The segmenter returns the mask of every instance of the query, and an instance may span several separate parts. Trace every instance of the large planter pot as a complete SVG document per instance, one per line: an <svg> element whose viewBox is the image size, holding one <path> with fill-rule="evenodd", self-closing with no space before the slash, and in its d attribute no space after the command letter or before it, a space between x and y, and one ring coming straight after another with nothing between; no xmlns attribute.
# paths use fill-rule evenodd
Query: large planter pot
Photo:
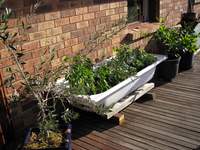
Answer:
<svg viewBox="0 0 200 150"><path fill-rule="evenodd" d="M192 68L193 64L194 54L192 53L185 53L181 55L181 58L179 66L179 71L187 70L191 68Z"/></svg>
<svg viewBox="0 0 200 150"><path fill-rule="evenodd" d="M140 71L134 76L132 76L121 82L104 92L98 94L92 95L78 95L77 98L81 100L82 99L87 99L93 102L98 105L103 105L107 107L111 106L134 91L142 86L153 78L156 68L156 66L162 62L167 59L167 57L163 55L156 55L154 56L158 59L154 63L148 66ZM62 80L62 79L58 81L58 84L62 85L65 80Z"/></svg>
<svg viewBox="0 0 200 150"><path fill-rule="evenodd" d="M187 21L185 22L192 21L196 21L196 17L197 19L196 15L197 17L196 13L191 12L189 13L183 13L182 16L182 21Z"/></svg>
<svg viewBox="0 0 200 150"><path fill-rule="evenodd" d="M39 133L39 129L37 128L32 128L28 129L25 139L24 143L23 150L72 150L71 137L72 125L70 124L65 125L65 130L63 134L63 141L59 147L53 147L43 148L39 148L33 149L27 148L27 146L30 142L30 140L32 133L36 133L37 134Z"/></svg>
<svg viewBox="0 0 200 150"><path fill-rule="evenodd" d="M178 57L180 58L168 59L160 64L158 71L158 76L162 78L167 81L171 81L174 77L175 78L178 73L179 69L179 67L180 59L182 58Z"/></svg>

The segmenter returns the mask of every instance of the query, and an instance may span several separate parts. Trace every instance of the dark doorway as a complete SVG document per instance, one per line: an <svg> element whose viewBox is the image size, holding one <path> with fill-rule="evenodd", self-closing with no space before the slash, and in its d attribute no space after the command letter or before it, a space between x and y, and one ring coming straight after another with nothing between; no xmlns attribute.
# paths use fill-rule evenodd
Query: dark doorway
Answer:
<svg viewBox="0 0 200 150"><path fill-rule="evenodd" d="M149 21L152 22L156 22L160 20L158 20L159 18L159 0L149 0L149 12L148 10L149 14Z"/></svg>

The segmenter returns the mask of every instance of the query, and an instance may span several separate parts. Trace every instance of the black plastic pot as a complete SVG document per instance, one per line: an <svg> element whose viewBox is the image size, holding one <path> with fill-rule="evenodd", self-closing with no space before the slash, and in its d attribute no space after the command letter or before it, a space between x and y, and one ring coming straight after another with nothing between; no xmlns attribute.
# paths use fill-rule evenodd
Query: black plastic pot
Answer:
<svg viewBox="0 0 200 150"><path fill-rule="evenodd" d="M182 20L185 21L196 21L197 18L196 15L197 17L196 13L192 12L189 13L188 11L187 13L183 13L182 16Z"/></svg>
<svg viewBox="0 0 200 150"><path fill-rule="evenodd" d="M187 70L191 68L192 68L193 64L194 54L192 53L188 53L188 52L183 54L182 53L180 62L179 67L179 71L182 71Z"/></svg>
<svg viewBox="0 0 200 150"><path fill-rule="evenodd" d="M71 137L72 125L70 124L69 124L65 125L64 139L62 145L60 147L56 148L50 148L38 149L41 150L72 150L72 145L71 141L72 143ZM35 133L39 132L39 129L37 128L31 128L29 129L28 129L24 142L24 146L28 144L30 140L31 134L33 132L37 132ZM24 150L26 150L26 148L21 148ZM28 149L31 150L37 150L35 149Z"/></svg>
<svg viewBox="0 0 200 150"><path fill-rule="evenodd" d="M178 73L179 69L180 57L178 58L168 59L162 63L158 66L158 75L159 77L164 79L166 81L170 81L174 78L175 78Z"/></svg>

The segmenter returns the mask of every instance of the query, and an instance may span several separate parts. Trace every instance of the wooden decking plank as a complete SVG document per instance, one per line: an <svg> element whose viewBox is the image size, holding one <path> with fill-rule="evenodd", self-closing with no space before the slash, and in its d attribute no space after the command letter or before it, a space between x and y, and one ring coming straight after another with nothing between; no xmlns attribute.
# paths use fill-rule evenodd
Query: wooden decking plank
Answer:
<svg viewBox="0 0 200 150"><path fill-rule="evenodd" d="M182 86L177 86L176 84L176 86L172 84L169 84L169 83L162 86L165 88L173 89L175 91L181 91L186 93L184 94L191 93L195 95L199 95L200 91L198 89L196 92L196 89L187 88Z"/></svg>
<svg viewBox="0 0 200 150"><path fill-rule="evenodd" d="M118 127L115 128L110 130L111 131L115 132L116 130L118 134L118 130L124 132L122 133L126 135L126 136L131 138L136 137L137 139L138 140L143 142L148 143L148 145L154 146L163 150L165 149L168 150L173 150L176 148L169 146L171 143L169 145L169 142L167 146L166 143L168 142L163 142L163 140L160 140L155 138L151 136L145 135L147 134L142 134L136 131L134 131L133 133L132 128L127 128L118 126Z"/></svg>
<svg viewBox="0 0 200 150"><path fill-rule="evenodd" d="M175 104L176 103L181 103L185 105L192 106L190 107L200 109L200 101L195 101L195 100L191 98L192 99L185 97L181 98L180 96L168 96L168 94L161 93L157 94L156 92L158 100L160 98L164 98L168 100L173 100Z"/></svg>
<svg viewBox="0 0 200 150"><path fill-rule="evenodd" d="M136 112L141 113L145 115L152 115L150 116L158 118L162 120L162 119L166 120L170 122L170 121L177 122L175 123L180 124L184 127L191 130L198 132L200 132L200 126L198 126L198 125L187 122L181 121L183 120L178 120L174 118L172 118L158 114L148 111L138 109L134 108L135 109L129 108L127 109L133 112Z"/></svg>
<svg viewBox="0 0 200 150"><path fill-rule="evenodd" d="M88 150L101 150L99 148L92 146L86 142L81 140L74 140L73 143L75 143L75 144L80 146Z"/></svg>
<svg viewBox="0 0 200 150"><path fill-rule="evenodd" d="M200 118L200 113L198 113L194 110L187 108L179 106L176 106L169 104L164 103L163 105L163 103L158 101L153 101L155 102L145 102L145 105L147 105L162 109L164 109L175 112L185 114L191 116L191 117Z"/></svg>
<svg viewBox="0 0 200 150"><path fill-rule="evenodd" d="M125 134L119 130L116 131L115 129L115 131L105 130L104 133L110 135L117 137L121 140L119 141L123 141L132 145L134 145L140 148L144 149L159 150L159 148L157 148L148 144L143 141L139 140L139 138L133 136L132 138L129 134Z"/></svg>
<svg viewBox="0 0 200 150"><path fill-rule="evenodd" d="M167 92L176 93L182 95L183 98L183 95L185 95L189 97L195 98L196 99L200 99L200 95L198 94L199 95L195 95L191 93L189 93L185 94L185 92L181 91L176 91L172 89L168 88L160 87L157 88L152 90L154 92L161 92L166 91ZM171 96L170 94L169 97Z"/></svg>
<svg viewBox="0 0 200 150"><path fill-rule="evenodd" d="M153 124L143 123L142 123L136 120L137 121L131 122L129 123L132 123L137 126L142 126L140 127L144 128L148 130L152 130L150 131L156 132L161 134L166 135L172 138L181 140L188 143L196 145L199 145L199 142L189 138L179 135L178 135L174 133L169 132L164 130L158 126L153 126L155 127L150 126Z"/></svg>
<svg viewBox="0 0 200 150"><path fill-rule="evenodd" d="M169 90L161 90L163 89L155 91L154 92L158 98L159 96L163 97L161 96L167 96L167 98L172 98L170 97L178 98L175 100L179 99L183 101L191 102L192 103L197 104L199 103L200 105L200 97L190 96L191 95L186 95L183 93L181 93L181 94L177 92L173 92Z"/></svg>
<svg viewBox="0 0 200 150"><path fill-rule="evenodd" d="M106 135L99 132L93 131L92 132L84 136L94 141L102 144L109 148L109 149L118 150L119 147L121 150L128 150L128 148L126 147L124 147L109 140L113 139L110 137L104 136ZM89 127L87 126L83 126L83 128L82 128L77 132L80 133L80 131L87 131L87 128L90 128L90 125Z"/></svg>
<svg viewBox="0 0 200 150"><path fill-rule="evenodd" d="M145 108L150 108L154 110L162 112L173 115L185 118L187 118L200 122L200 118L196 116L192 116L191 114L187 114L187 109L185 112L182 108L182 112L179 111L178 113L176 109L180 109L178 108L174 109L170 109L170 110L166 108L163 108L162 106L162 108L158 106L158 107L154 105L152 106L153 105L144 104L146 105L142 104L134 104L140 106L141 106Z"/></svg>
<svg viewBox="0 0 200 150"><path fill-rule="evenodd" d="M167 100L164 98L159 98L158 100L158 97L155 101L164 103L174 105L172 106L182 107L188 109L190 109L197 112L198 114L199 110L198 108L194 108L190 106L186 105L182 103L179 103L175 102L172 100L167 99Z"/></svg>
<svg viewBox="0 0 200 150"><path fill-rule="evenodd" d="M181 142L176 139L172 139L172 138L165 135L161 135L161 134L153 132L149 130L144 129L133 125L129 125L129 123L128 123L124 125L124 129L123 127L122 130L127 129L129 133L130 132L134 132L133 133L145 138L148 138L156 142L157 143L159 143L176 149L187 150L191 149L193 146L193 145L189 148L187 143L187 147L183 146L185 145L180 145ZM184 144L186 144L185 141Z"/></svg>
<svg viewBox="0 0 200 150"><path fill-rule="evenodd" d="M79 145L77 145L74 141L72 144L72 149L75 150L88 150L84 148Z"/></svg>
<svg viewBox="0 0 200 150"><path fill-rule="evenodd" d="M152 106L137 104L136 104L131 108L135 109L133 108L143 109L147 111L149 111L153 113L157 113L155 114L159 113L161 115L166 116L171 118L175 118L176 119L185 121L199 125L200 125L200 118L194 118L185 114L178 113L172 112L174 111L169 111L164 109L160 109Z"/></svg>
<svg viewBox="0 0 200 150"><path fill-rule="evenodd" d="M176 124L169 122L166 123L166 120L165 122L159 121L155 119L148 116L135 114L137 115L137 116L133 118L131 118L129 117L128 120L134 122L136 121L141 123L142 120L144 123L144 124L148 123L153 126L158 127L163 130L166 131L172 132L170 131L174 130L173 133L180 134L181 136L185 136L186 137L191 138L199 142L200 140L200 138L198 134L196 134L198 133L191 130L186 129L188 128L184 128L180 126L177 125L179 124ZM133 113L127 112L127 116L131 116L132 114Z"/></svg>

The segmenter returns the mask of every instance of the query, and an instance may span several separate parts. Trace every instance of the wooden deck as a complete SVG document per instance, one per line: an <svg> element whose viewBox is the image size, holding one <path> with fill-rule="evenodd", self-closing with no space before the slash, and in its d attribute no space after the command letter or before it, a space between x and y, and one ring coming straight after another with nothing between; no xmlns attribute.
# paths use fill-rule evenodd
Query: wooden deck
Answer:
<svg viewBox="0 0 200 150"><path fill-rule="evenodd" d="M179 75L173 82L160 85L151 92L156 94L156 99L134 103L125 109L123 112L125 114L126 122L121 126L118 125L111 120L105 120L91 113L86 113L82 114L80 119L73 127L73 150L97 150L101 149L106 150L142 150L146 149L151 150L172 150L176 149L183 150L197 150L200 145L200 57L199 55L193 69L179 74Z"/></svg>

